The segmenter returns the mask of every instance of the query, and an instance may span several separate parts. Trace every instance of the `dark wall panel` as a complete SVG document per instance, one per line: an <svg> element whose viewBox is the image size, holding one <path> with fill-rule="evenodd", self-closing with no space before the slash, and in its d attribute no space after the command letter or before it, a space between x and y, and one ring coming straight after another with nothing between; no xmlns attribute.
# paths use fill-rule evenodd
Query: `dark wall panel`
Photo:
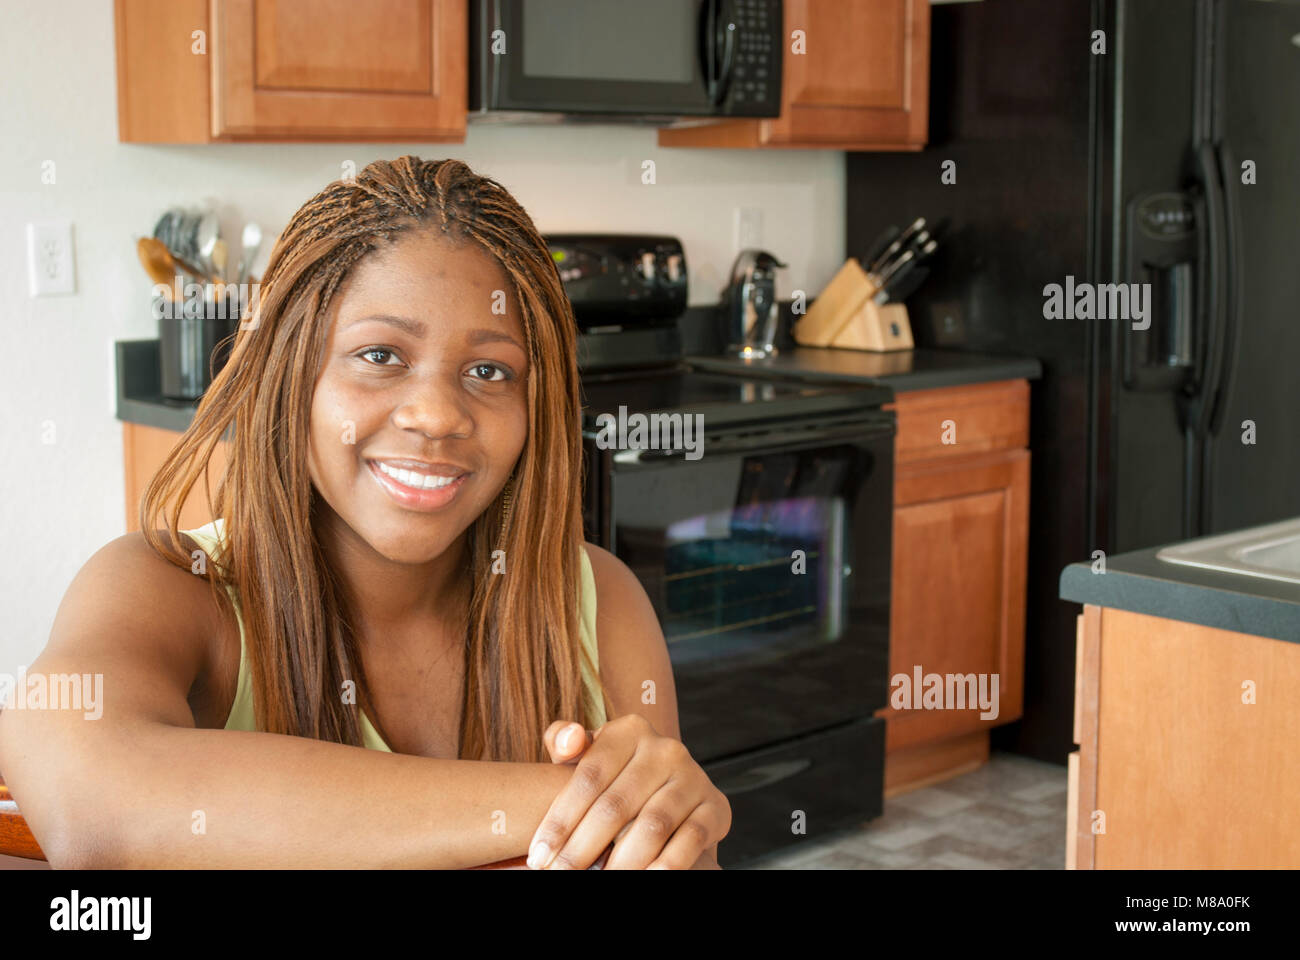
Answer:
<svg viewBox="0 0 1300 960"><path fill-rule="evenodd" d="M1089 327L1087 321L1045 320L1043 286L1088 273L1090 43L1091 13L1089 0L984 0L978 3L936 6L932 12L930 145L919 154L850 153L847 158L847 250L860 258L885 225L904 225L919 215L948 221L929 280L908 302L917 345L1034 356L1043 361L1044 377L1031 386L1031 495L1024 719L995 733L995 746L1061 763L1072 748L1074 619L1079 607L1057 599L1057 580L1064 565L1088 557ZM956 161L956 184L941 183L942 163Z"/></svg>

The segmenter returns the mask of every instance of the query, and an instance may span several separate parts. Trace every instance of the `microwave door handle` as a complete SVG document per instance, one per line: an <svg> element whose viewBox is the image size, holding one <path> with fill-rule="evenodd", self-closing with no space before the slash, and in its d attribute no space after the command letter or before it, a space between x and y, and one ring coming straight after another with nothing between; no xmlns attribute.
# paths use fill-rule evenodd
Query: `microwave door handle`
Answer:
<svg viewBox="0 0 1300 960"><path fill-rule="evenodd" d="M729 12L724 15L723 6L729 6L729 0L705 0L707 7L704 42L707 55L706 62L706 79L710 103L715 106L722 102L731 81L735 65L735 35L736 25ZM719 32L723 33L722 56L719 64L718 51ZM719 27L725 19L725 25L720 32Z"/></svg>

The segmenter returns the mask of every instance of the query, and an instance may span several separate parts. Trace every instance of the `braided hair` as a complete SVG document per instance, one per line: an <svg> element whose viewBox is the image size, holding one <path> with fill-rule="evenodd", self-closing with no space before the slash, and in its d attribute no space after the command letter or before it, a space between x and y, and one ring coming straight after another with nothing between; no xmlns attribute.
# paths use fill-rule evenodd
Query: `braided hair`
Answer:
<svg viewBox="0 0 1300 960"><path fill-rule="evenodd" d="M585 723L598 707L584 696L577 608L582 484L575 320L548 248L525 211L498 181L474 173L463 161L402 158L371 163L354 178L330 183L295 213L273 248L254 309L242 321L229 360L206 390L191 425L144 492L139 526L157 553L188 569L192 560L179 539L179 512L219 443L227 442L226 467L214 495L206 490L213 517L225 518L226 546L207 574L218 602L226 602L218 584L234 588L239 598L259 729L361 746L360 712L369 702L362 665L340 581L326 559L312 523L315 492L306 466L311 402L328 337L328 307L348 273L364 257L407 231L433 228L455 244L476 244L501 266L516 294L529 357L527 439L515 471L509 511L501 493L467 531L472 584L465 652L465 691L459 749L462 759L546 760L541 734L553 719L572 718ZM509 575L491 576L491 550L510 544ZM351 683L358 697L339 696ZM161 514L165 531L153 529Z"/></svg>

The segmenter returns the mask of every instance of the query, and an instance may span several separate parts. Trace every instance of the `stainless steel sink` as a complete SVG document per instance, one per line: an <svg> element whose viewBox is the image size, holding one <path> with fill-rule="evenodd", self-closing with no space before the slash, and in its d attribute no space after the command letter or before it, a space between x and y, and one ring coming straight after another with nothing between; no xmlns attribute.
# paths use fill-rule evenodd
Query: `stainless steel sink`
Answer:
<svg viewBox="0 0 1300 960"><path fill-rule="evenodd" d="M1160 549L1156 555L1158 559L1168 562L1240 575L1300 584L1300 518L1226 534L1203 538Z"/></svg>

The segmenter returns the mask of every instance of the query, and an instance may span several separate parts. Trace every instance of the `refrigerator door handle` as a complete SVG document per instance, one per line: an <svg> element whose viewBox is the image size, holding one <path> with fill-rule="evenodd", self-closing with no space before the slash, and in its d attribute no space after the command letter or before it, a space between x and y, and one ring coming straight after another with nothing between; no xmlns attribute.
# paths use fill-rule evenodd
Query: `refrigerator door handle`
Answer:
<svg viewBox="0 0 1300 960"><path fill-rule="evenodd" d="M1210 416L1223 379L1223 350L1226 319L1226 236L1224 191L1216 146L1206 140L1197 148L1197 158L1206 198L1207 278L1202 314L1205 367L1198 395L1193 401L1190 427L1198 437L1204 437L1210 424Z"/></svg>
<svg viewBox="0 0 1300 960"><path fill-rule="evenodd" d="M1223 298L1220 377L1214 388L1209 426L1210 434L1217 435L1220 431L1234 379L1241 330L1243 293L1240 278L1241 227L1240 222L1240 200L1232 173L1235 167L1225 143L1217 149L1223 185L1223 236L1226 254Z"/></svg>

